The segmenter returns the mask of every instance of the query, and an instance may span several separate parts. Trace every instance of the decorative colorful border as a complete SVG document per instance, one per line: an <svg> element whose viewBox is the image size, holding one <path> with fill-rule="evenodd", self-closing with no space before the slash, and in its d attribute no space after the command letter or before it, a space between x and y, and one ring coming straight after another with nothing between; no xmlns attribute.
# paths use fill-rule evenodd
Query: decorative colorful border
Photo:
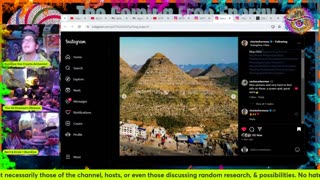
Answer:
<svg viewBox="0 0 320 180"><path fill-rule="evenodd" d="M294 4L294 7L298 7L303 3L316 3L320 4L320 0L284 0L280 2L276 0L1 0L0 5L0 15L5 11L16 11L19 6L22 6L24 10L29 7L33 4L46 4L51 6L62 7L66 10L66 4L72 4L76 3L80 4L84 4L86 8L90 7L97 8L101 6L105 3L111 3L113 6L119 4L123 5L143 3L149 4L151 8L157 6L160 11L171 3L175 3L178 7L183 6L187 6L195 4L207 5L207 7L213 4L217 4L218 8L224 7L226 3L240 4L260 3L258 4L266 3L264 4L275 3L279 3L279 5L284 6L288 4ZM0 24L2 21L2 16L0 16ZM7 3L10 3L10 6L6 6Z"/></svg>

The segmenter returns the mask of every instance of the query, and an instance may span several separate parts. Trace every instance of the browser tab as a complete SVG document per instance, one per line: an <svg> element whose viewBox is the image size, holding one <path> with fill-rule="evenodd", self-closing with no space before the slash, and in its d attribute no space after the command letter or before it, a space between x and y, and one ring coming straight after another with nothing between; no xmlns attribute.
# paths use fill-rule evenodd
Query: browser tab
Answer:
<svg viewBox="0 0 320 180"><path fill-rule="evenodd" d="M219 16L220 20L228 20L228 17L224 16L220 16L220 18Z"/></svg>
<svg viewBox="0 0 320 180"><path fill-rule="evenodd" d="M267 16L260 16L261 21L267 21L268 20Z"/></svg>
<svg viewBox="0 0 320 180"><path fill-rule="evenodd" d="M241 15L240 17L240 21L247 21L248 19L248 17L244 15Z"/></svg>
<svg viewBox="0 0 320 180"><path fill-rule="evenodd" d="M207 17L201 16L200 15L200 20L205 21L203 20L207 20Z"/></svg>
<svg viewBox="0 0 320 180"><path fill-rule="evenodd" d="M139 17L138 15L137 20L141 21L145 20L145 18L140 16ZM126 18L127 20L127 17Z"/></svg>
<svg viewBox="0 0 320 180"><path fill-rule="evenodd" d="M222 16L218 16L220 21L225 22L232 22L233 20L232 21L232 16L226 15L220 15Z"/></svg>
<svg viewBox="0 0 320 180"><path fill-rule="evenodd" d="M116 16L116 18L115 16L116 20L123 20L123 17L121 16Z"/></svg>
<svg viewBox="0 0 320 180"><path fill-rule="evenodd" d="M104 20L104 18L100 16L96 16L95 19L99 21Z"/></svg>

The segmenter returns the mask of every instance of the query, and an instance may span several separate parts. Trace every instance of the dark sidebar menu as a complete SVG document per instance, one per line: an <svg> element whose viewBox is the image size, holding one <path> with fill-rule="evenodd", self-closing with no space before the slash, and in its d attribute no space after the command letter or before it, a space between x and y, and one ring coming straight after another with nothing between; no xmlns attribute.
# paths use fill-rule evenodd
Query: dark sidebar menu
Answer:
<svg viewBox="0 0 320 180"><path fill-rule="evenodd" d="M106 63L107 55L105 42L92 38L86 33L71 33L65 32L61 34L61 78L61 129L61 155L62 165L72 167L81 167L85 166L95 168L103 167L106 163L106 132L107 120L105 116L106 106L106 79Z"/></svg>

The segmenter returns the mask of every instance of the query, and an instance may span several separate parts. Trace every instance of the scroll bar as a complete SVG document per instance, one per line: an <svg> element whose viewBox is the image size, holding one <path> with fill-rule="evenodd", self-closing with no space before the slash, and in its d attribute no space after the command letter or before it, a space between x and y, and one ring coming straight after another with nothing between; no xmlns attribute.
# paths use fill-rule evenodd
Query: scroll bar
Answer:
<svg viewBox="0 0 320 180"><path fill-rule="evenodd" d="M305 120L305 57L304 50L301 50L301 97L300 95L301 99L301 124L304 124Z"/></svg>

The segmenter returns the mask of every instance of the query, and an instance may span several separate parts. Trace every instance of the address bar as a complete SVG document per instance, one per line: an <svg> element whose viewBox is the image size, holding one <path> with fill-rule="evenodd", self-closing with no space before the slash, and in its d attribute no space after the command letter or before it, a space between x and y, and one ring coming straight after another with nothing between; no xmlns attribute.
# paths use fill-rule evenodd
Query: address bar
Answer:
<svg viewBox="0 0 320 180"><path fill-rule="evenodd" d="M91 27L94 29L138 29L136 30L143 29L148 29L151 27L148 25L92 25Z"/></svg>

